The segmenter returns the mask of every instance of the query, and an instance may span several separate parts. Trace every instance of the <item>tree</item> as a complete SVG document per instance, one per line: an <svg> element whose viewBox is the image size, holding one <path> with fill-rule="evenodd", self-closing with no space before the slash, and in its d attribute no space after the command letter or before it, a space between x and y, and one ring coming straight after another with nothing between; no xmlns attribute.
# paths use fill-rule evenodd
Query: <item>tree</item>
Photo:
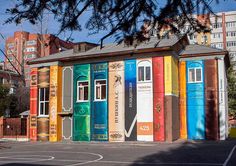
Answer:
<svg viewBox="0 0 236 166"><path fill-rule="evenodd" d="M236 71L234 70L235 64L232 64L228 70L227 72L228 88L227 86L228 90L228 96L229 112L229 116L235 119L236 119L236 79L235 74L236 76Z"/></svg>
<svg viewBox="0 0 236 166"><path fill-rule="evenodd" d="M29 100L30 102L29 95L29 87L26 87L20 86L16 89L16 93L10 94L10 86L8 85L4 85L0 84L0 117L6 115L6 110L8 109L10 112L10 117L18 117L20 113L24 111L29 110Z"/></svg>
<svg viewBox="0 0 236 166"><path fill-rule="evenodd" d="M18 0L14 8L8 9L6 12L12 15L6 22L9 23L14 22L18 24L23 20L28 20L30 23L35 24L40 20L42 13L46 11L54 15L55 19L60 23L60 29L58 33L69 30L71 31L82 30L82 22L85 22L80 18L84 14L88 15L88 19L84 27L92 32L90 33L98 33L102 30L106 30L107 34L101 38L101 45L103 40L110 36L115 35L116 39L120 39L126 36L133 36L139 31L140 21L145 20L151 20L152 24L149 25L155 28L159 31L164 26L168 25L172 31L177 32L181 30L186 23L190 24L195 31L204 31L209 30L195 19L192 14L194 13L198 14L213 13L209 4L214 0L167 0L166 4L162 7L160 7L161 0L87 0ZM218 0L214 1L218 3Z"/></svg>
<svg viewBox="0 0 236 166"><path fill-rule="evenodd" d="M5 110L7 109L8 102L7 104L7 99L6 99L9 93L9 89L10 91L9 87L5 86L4 86L0 84L0 117L4 115L5 114Z"/></svg>

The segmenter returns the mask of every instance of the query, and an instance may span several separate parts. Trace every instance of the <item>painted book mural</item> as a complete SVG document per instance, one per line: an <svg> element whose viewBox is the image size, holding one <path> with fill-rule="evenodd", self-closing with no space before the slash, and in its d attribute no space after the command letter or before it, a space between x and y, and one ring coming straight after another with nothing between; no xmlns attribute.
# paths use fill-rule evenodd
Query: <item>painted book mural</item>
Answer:
<svg viewBox="0 0 236 166"><path fill-rule="evenodd" d="M73 112L73 66L69 66L67 67L63 67L63 73L62 78L63 76L62 85L63 83L62 94L62 111L67 112Z"/></svg>
<svg viewBox="0 0 236 166"><path fill-rule="evenodd" d="M74 105L73 124L73 140L78 141L90 141L90 65L88 64L82 64L80 65L74 65L73 75L74 85Z"/></svg>
<svg viewBox="0 0 236 166"><path fill-rule="evenodd" d="M52 142L60 141L62 136L61 135L61 122L62 124L61 118L58 114L58 113L61 109L61 103L62 103L61 99L62 93L61 94L62 85L61 87L62 79L62 68L59 66L50 66L50 87L49 114L49 121L50 119L49 128L49 140Z"/></svg>
<svg viewBox="0 0 236 166"><path fill-rule="evenodd" d="M140 141L153 141L153 95L152 74L152 59L150 58L147 58L143 59L138 59L137 62L137 140Z"/></svg>
<svg viewBox="0 0 236 166"><path fill-rule="evenodd" d="M91 64L91 134L92 140L99 141L107 141L108 139L108 101L107 103L108 97L108 79L108 67L107 63L98 63L96 64Z"/></svg>
<svg viewBox="0 0 236 166"><path fill-rule="evenodd" d="M188 138L191 139L205 139L205 106L204 83L204 62L200 60L198 61L187 61L187 93L187 114Z"/></svg>
<svg viewBox="0 0 236 166"><path fill-rule="evenodd" d="M206 124L206 139L211 140L218 140L219 136L218 129L218 112L219 114L218 107L218 92L217 94L218 88L218 84L217 65L217 60L214 59L204 60L205 86L205 104Z"/></svg>
<svg viewBox="0 0 236 166"><path fill-rule="evenodd" d="M32 68L31 71L30 75L31 79L30 86L30 140L32 141L36 141L37 139L37 119L38 101L38 89L37 85L38 79L38 73L37 68Z"/></svg>
<svg viewBox="0 0 236 166"><path fill-rule="evenodd" d="M164 86L165 92L165 100L164 98L165 104L165 137L166 141L171 141L175 140L179 138L180 131L179 124L179 110L178 106L179 100L178 83L179 85L178 78L178 62L174 57L169 55L170 56L164 56L164 76L165 88Z"/></svg>
<svg viewBox="0 0 236 166"><path fill-rule="evenodd" d="M181 61L179 64L179 81L180 97L179 105L180 113L180 138L185 139L187 139L187 127L186 106L186 63L185 61Z"/></svg>
<svg viewBox="0 0 236 166"><path fill-rule="evenodd" d="M73 127L73 120L72 116L73 110L73 66L66 66L68 67L63 67L62 74L62 116L62 139L65 140L70 140L72 139Z"/></svg>
<svg viewBox="0 0 236 166"><path fill-rule="evenodd" d="M125 63L125 141L136 141L137 139L137 101L136 82L136 60L134 59L130 59L132 60L126 60Z"/></svg>
<svg viewBox="0 0 236 166"><path fill-rule="evenodd" d="M37 134L38 132L37 136L37 140L40 141L48 141L49 139L49 118L47 117L41 117L37 119Z"/></svg>
<svg viewBox="0 0 236 166"><path fill-rule="evenodd" d="M218 59L218 87L219 95L218 93L219 101L219 134L220 140L225 140L227 133L226 131L228 130L226 126L227 122L227 116L228 116L226 112L227 112L226 101L226 94L227 96L226 89L226 82L225 69L224 60L220 59Z"/></svg>
<svg viewBox="0 0 236 166"><path fill-rule="evenodd" d="M165 120L164 113L164 58L162 57L155 57L152 59L153 67L153 76L153 116L154 122L154 141L165 141L165 129L164 118Z"/></svg>
<svg viewBox="0 0 236 166"><path fill-rule="evenodd" d="M124 141L124 92L124 62L122 61L117 61L115 62L110 62L109 65L109 114L109 141L113 142L118 141Z"/></svg>
<svg viewBox="0 0 236 166"><path fill-rule="evenodd" d="M38 69L38 88L39 98L38 102L39 102L37 125L37 140L42 141L48 141L49 139L49 117L48 119L49 111L49 89L50 75L50 71L49 67L43 67Z"/></svg>

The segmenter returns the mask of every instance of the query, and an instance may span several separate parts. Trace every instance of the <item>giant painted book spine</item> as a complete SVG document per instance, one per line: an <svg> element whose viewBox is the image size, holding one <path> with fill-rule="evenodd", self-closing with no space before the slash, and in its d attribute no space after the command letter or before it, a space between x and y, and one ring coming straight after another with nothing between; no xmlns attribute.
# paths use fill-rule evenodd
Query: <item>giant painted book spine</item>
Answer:
<svg viewBox="0 0 236 166"><path fill-rule="evenodd" d="M49 117L45 116L47 117L38 116L37 123L37 139L40 141L48 141L49 139ZM43 68L38 68L38 85L39 91L44 88L47 89L49 89L50 81L50 71L49 67L41 67ZM49 112L49 108L45 106L45 112ZM45 93L49 93L49 90L44 90L47 92ZM49 94L46 94L47 97Z"/></svg>
<svg viewBox="0 0 236 166"><path fill-rule="evenodd" d="M58 114L62 107L61 106L62 101L61 100L62 92L61 94L62 74L62 68L59 66L50 66L50 91L49 110L49 141L53 142L60 141L62 136L61 135L61 122L62 124L61 118Z"/></svg>
<svg viewBox="0 0 236 166"><path fill-rule="evenodd" d="M68 67L63 67L63 69L62 74L63 72L62 81L63 79L62 86L62 112L64 113L68 113L70 114L65 114L62 118L62 139L65 140L70 140L72 139L73 127L73 120L71 115L73 112L73 66L66 66Z"/></svg>
<svg viewBox="0 0 236 166"><path fill-rule="evenodd" d="M219 114L218 107L218 92L217 94L218 88L218 84L217 79L218 81L217 68L217 60L214 59L204 60L204 64L205 82L205 103L206 123L206 139L209 140L218 140L219 137L218 132L218 122L219 124L218 117L218 112Z"/></svg>
<svg viewBox="0 0 236 166"><path fill-rule="evenodd" d="M143 59L138 59L137 62L137 140L140 141L153 141L153 96L152 75L152 59L150 58L147 58Z"/></svg>
<svg viewBox="0 0 236 166"><path fill-rule="evenodd" d="M82 64L80 65L74 65L74 69L73 73L74 73L73 77L74 83L74 103L73 122L73 140L76 141L90 141L90 87L90 65L88 64Z"/></svg>
<svg viewBox="0 0 236 166"><path fill-rule="evenodd" d="M181 61L180 63L179 61L179 82L180 98L179 106L180 112L180 138L183 139L187 139L187 128L186 107L186 63L185 61Z"/></svg>
<svg viewBox="0 0 236 166"><path fill-rule="evenodd" d="M49 139L49 118L47 117L41 117L37 119L37 132L38 130L37 139L39 141L48 141Z"/></svg>
<svg viewBox="0 0 236 166"><path fill-rule="evenodd" d="M152 59L153 65L153 107L154 125L154 141L165 141L165 133L164 114L164 64L163 57L155 57Z"/></svg>
<svg viewBox="0 0 236 166"><path fill-rule="evenodd" d="M98 63L96 64L91 64L91 115L91 134L92 140L97 141L107 141L108 139L108 101L107 103L108 97L108 67L107 63Z"/></svg>
<svg viewBox="0 0 236 166"><path fill-rule="evenodd" d="M200 60L198 61L187 61L187 79L188 83L187 84L187 123L188 131L187 129L188 135L188 139L193 139L191 140L198 139L205 139L205 108L204 83L204 62ZM201 80L197 82L191 82L191 77L195 78L194 77L192 73L195 73L194 75L196 74L195 70L197 69L201 70Z"/></svg>
<svg viewBox="0 0 236 166"><path fill-rule="evenodd" d="M178 78L178 62L173 56L169 55L168 56L164 56L164 71L165 85L164 90L165 88L165 106L164 104L165 110L165 140L168 141L173 141L179 138L180 129L179 128L179 107L178 109L179 103L179 98L178 83L179 85Z"/></svg>
<svg viewBox="0 0 236 166"><path fill-rule="evenodd" d="M225 96L227 95L226 90L226 86L225 71L224 60L222 59L218 59L218 86L219 96L218 94L219 100L219 134L220 140L225 140L226 138L227 131L226 124L228 123L227 121L227 117L226 98Z"/></svg>
<svg viewBox="0 0 236 166"><path fill-rule="evenodd" d="M134 59L130 59L132 60L126 60L125 63L125 141L136 141L137 139L137 101L136 82L136 60Z"/></svg>
<svg viewBox="0 0 236 166"><path fill-rule="evenodd" d="M120 142L124 141L124 96L124 62L122 61L118 61L114 62L110 62L109 65L109 141L114 142Z"/></svg>
<svg viewBox="0 0 236 166"><path fill-rule="evenodd" d="M37 141L37 118L38 102L38 86L37 88L38 77L37 68L32 68L31 70L30 77L31 75L30 90L30 140L33 141Z"/></svg>

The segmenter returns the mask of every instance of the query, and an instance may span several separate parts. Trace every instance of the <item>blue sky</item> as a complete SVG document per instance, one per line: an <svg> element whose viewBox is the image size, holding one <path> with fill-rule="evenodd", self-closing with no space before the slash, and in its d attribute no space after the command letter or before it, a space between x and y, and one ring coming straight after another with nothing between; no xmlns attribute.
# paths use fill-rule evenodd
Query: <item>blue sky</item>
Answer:
<svg viewBox="0 0 236 166"><path fill-rule="evenodd" d="M10 24L5 24L4 26L4 20L5 20L10 16L6 14L5 15L5 10L10 7L14 6L16 0L0 0L0 33L6 38L9 36L13 36L14 32L17 31L27 31L33 33L40 33L39 26L34 26L28 23L29 22L24 22L21 24L16 26L14 23ZM106 33L107 32L102 32L98 34L93 35L89 35L89 33L86 29L82 29L84 30L80 32L73 32L72 38L74 39L74 42L88 41L89 42L99 43L101 37L105 35ZM221 3L217 4L216 5L215 0L213 0L212 7L212 8L214 12L230 11L236 10L236 0L219 0L220 2ZM46 14L45 19L44 27L47 27L48 32L54 34L58 32L59 27L57 23L52 16L53 15L47 15ZM67 33L63 33L58 36L62 39L66 39L70 34L70 32L65 32ZM5 42L0 36L0 48L4 50L4 46ZM88 13L85 13L81 18L81 20L86 20ZM110 42L114 41L114 38L110 38L105 41L106 42ZM0 61L3 60L3 56L0 52ZM165 1L161 0L160 1L160 5L163 5Z"/></svg>

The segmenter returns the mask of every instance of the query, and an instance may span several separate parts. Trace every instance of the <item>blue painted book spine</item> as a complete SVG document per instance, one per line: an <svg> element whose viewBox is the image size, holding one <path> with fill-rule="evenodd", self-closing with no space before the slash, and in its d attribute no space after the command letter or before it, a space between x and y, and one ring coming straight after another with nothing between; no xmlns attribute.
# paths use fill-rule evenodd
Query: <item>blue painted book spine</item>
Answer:
<svg viewBox="0 0 236 166"><path fill-rule="evenodd" d="M91 64L91 136L92 140L97 141L107 141L108 139L108 101L107 103L108 95L108 67L107 63L99 63L95 64Z"/></svg>
<svg viewBox="0 0 236 166"><path fill-rule="evenodd" d="M204 62L200 60L198 61L187 61L187 113L187 119L188 135L188 139L205 139L205 108L204 81Z"/></svg>

